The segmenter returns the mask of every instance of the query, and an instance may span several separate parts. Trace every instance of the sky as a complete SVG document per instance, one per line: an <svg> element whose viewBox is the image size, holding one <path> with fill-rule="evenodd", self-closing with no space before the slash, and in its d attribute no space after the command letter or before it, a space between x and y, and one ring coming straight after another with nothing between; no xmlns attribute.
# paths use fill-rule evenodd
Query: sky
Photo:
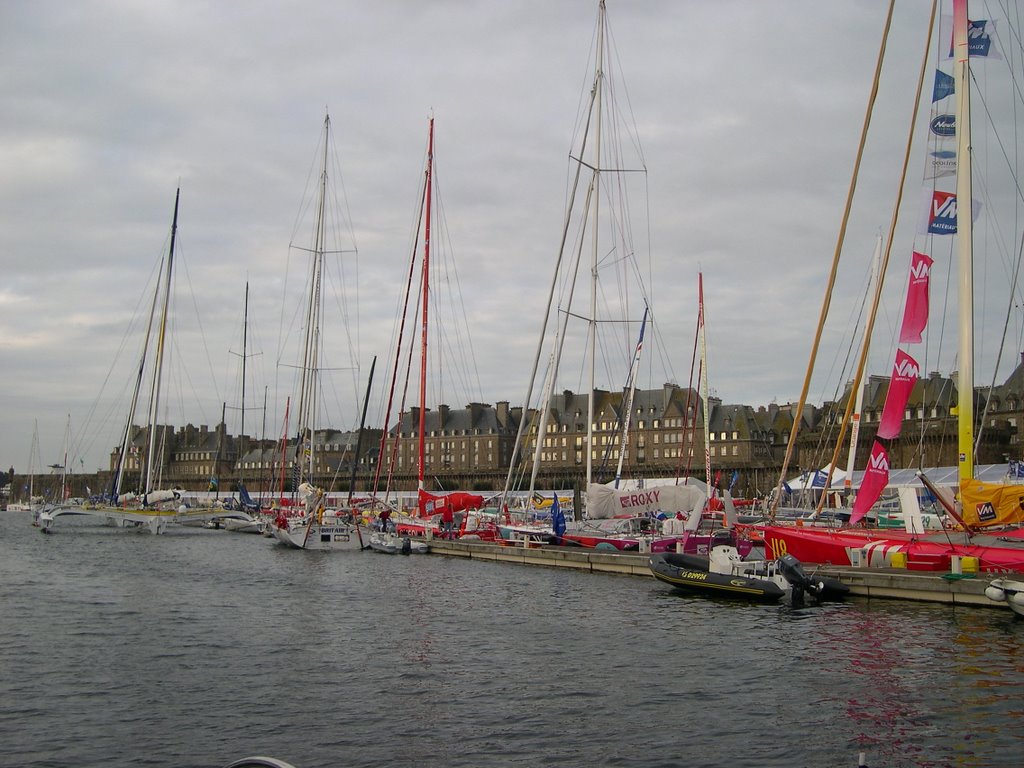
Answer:
<svg viewBox="0 0 1024 768"><path fill-rule="evenodd" d="M229 431L237 433L242 328L246 328L253 400L271 400L245 431L278 435L286 392L277 368L286 311L288 254L326 112L330 116L358 258L357 382L366 382L371 357L387 358L408 260L429 117L435 118L435 156L443 183L447 234L457 254L459 306L469 320L477 395L448 395L454 408L466 397L522 405L564 217L567 180L579 106L591 80L597 0L244 2L10 1L0 4L0 169L0 249L4 274L0 286L0 466L19 471L67 460L75 472L104 468L123 421L141 337L136 317L150 299L156 266L166 250L175 189L181 187L178 278L193 295L181 303L199 319L182 323L173 372L193 400L171 423L216 424L227 406ZM710 389L726 402L765 405L799 400L842 218L888 5L880 0L756 2L751 0L608 0L607 19L620 75L646 166L643 235L668 379L688 384L697 309L697 274L703 273ZM929 3L897 3L876 108L843 250L843 263L818 364L834 371L865 293L867 269L877 234L888 229L926 33ZM905 216L894 240L894 292L900 292L916 223ZM893 348L879 343L868 373L888 374ZM827 373L808 392L812 403L836 395ZM925 364L948 373L956 363L938 350ZM881 325L898 323L897 300L878 319ZM920 150L907 185L921 186ZM243 321L245 284L250 290L248 323Z"/></svg>

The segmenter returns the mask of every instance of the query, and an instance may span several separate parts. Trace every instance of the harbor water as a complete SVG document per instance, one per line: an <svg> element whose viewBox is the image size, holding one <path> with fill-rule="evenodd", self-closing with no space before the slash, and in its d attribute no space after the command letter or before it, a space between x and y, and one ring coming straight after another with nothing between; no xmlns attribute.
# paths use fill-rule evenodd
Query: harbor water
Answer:
<svg viewBox="0 0 1024 768"><path fill-rule="evenodd" d="M311 553L286 549L264 537L198 529L176 529L159 536L62 518L47 537L31 526L27 513L0 513L0 766L188 766L218 768L247 755L272 755L301 768L363 766L850 766L864 753L868 766L1018 766L1024 764L1024 622L1008 611L852 598L841 604L800 608L740 604L679 595L652 578L594 574L426 555L403 556L361 552Z"/></svg>

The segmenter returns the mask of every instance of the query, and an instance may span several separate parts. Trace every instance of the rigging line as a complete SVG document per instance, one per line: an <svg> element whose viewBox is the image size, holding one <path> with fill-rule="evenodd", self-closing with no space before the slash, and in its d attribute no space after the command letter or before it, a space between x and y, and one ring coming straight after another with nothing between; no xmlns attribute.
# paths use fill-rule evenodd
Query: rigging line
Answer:
<svg viewBox="0 0 1024 768"><path fill-rule="evenodd" d="M1008 299L1004 324L989 387L989 392L993 392L995 388L996 377L1005 347L1006 337L1015 304L1014 300L1017 289L1018 279L1022 257L1024 253L1024 235L1022 235L1021 243L1018 249L1016 267L1012 273L1011 288ZM980 448L987 415L992 398L988 397L985 401L978 428L975 443L975 453L977 454Z"/></svg>
<svg viewBox="0 0 1024 768"><path fill-rule="evenodd" d="M208 369L214 388L214 392L218 402L222 401L209 347L204 328L195 290L192 283L188 263L183 252L184 250L179 241L177 257L180 269L184 270L185 281L188 287L188 292L191 298L206 360ZM174 345L177 347L177 340Z"/></svg>
<svg viewBox="0 0 1024 768"><path fill-rule="evenodd" d="M404 296L400 301L401 312L397 313L396 330L392 332L395 354L390 385L388 389L387 404L384 413L384 423L379 450L379 458L374 477L373 494L377 494L383 458L387 455L386 451L396 385L401 358L406 323L409 317L409 302L417 258L419 238L425 197L425 191L420 197L420 202L417 214ZM389 470L388 487L390 484L391 470ZM397 423L400 426L400 419Z"/></svg>
<svg viewBox="0 0 1024 768"><path fill-rule="evenodd" d="M996 128L996 124L988 107L988 103L984 96L984 91L979 87L973 70L971 70L970 75L975 86L974 90L982 104L990 126L992 127L995 138L1006 165L1014 182L1014 189L1016 192L1018 200L1024 202L1024 192L1014 171L1014 166L1009 157L999 132Z"/></svg>
<svg viewBox="0 0 1024 768"><path fill-rule="evenodd" d="M470 326L466 310L465 297L461 287L454 248L451 241L450 232L447 222L446 208L442 199L439 182L435 192L438 224L441 232L436 241L439 245L443 243L445 247L440 249L443 283L454 288L449 288L448 295L457 299L463 322L455 322L455 313L450 314L453 321L450 325L455 335L455 345L446 339L452 360L460 360L468 354L472 376L476 380L475 385L464 379L462 385L465 390L465 394L475 401L482 400L482 387L472 339L469 332ZM440 330L443 337L449 324L443 324ZM455 368L458 373L470 373L461 367ZM446 308L450 313L453 307L449 303ZM463 351L462 355L454 355L457 350Z"/></svg>

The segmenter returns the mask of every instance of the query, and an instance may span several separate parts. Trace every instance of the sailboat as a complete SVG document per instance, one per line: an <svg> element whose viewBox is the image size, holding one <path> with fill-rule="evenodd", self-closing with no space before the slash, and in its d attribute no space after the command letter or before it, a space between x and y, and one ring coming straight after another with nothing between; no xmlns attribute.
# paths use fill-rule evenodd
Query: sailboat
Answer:
<svg viewBox="0 0 1024 768"><path fill-rule="evenodd" d="M426 487L426 436L429 431L444 429L440 411L431 417L427 415L428 351L432 289L432 227L434 223L435 170L434 165L434 116L429 117L426 159L415 236L404 289L391 373L391 381L385 415L388 426L382 433L377 476L373 495L388 498L394 468L402 417L392 430L390 423L396 395L400 396L398 409L407 421L407 427L417 435L416 465L417 471L416 515L394 514L370 537L370 546L377 551L388 553L426 553L430 547L423 539L438 534L455 538L454 515L483 506L483 496L464 492L440 494L429 492ZM403 345L407 320L419 314L419 373L417 385L417 407L405 410L405 397L413 368L415 339L410 336L408 350ZM404 384L399 392L399 374L403 367L406 372ZM378 474L386 463L389 472L384 479ZM413 291L418 264L419 290ZM392 436L395 442L389 447L388 441ZM407 362L403 365L402 356L407 355ZM436 426L428 424L436 417Z"/></svg>
<svg viewBox="0 0 1024 768"><path fill-rule="evenodd" d="M164 382L173 273L180 198L180 188L176 191L168 252L162 265L150 309L149 322L137 371L134 390L110 487L101 497L79 504L60 504L42 511L36 520L44 532L48 532L57 518L66 515L84 515L98 517L121 527L144 527L154 534L161 533L170 525L204 521L223 516L248 517L245 513L224 510L222 506L210 507L188 507L180 489L160 488L163 447L157 439L164 431L158 424ZM147 436L147 445L138 468L140 485L137 491L126 491L124 487L132 445L135 419L143 394L146 373L150 374ZM153 357L151 371L148 364L150 353Z"/></svg>
<svg viewBox="0 0 1024 768"><path fill-rule="evenodd" d="M974 451L974 385L973 224L975 213L971 190L970 60L979 30L968 21L966 0L953 0L953 51L956 63L954 78L950 78L956 98L956 193L933 193L932 216L949 213L945 233L957 235L959 366L957 411L959 502L933 485L924 471L917 473L922 483L934 493L957 524L956 529L933 534L911 526L905 532L857 528L830 530L772 525L759 527L767 548L777 556L787 552L806 562L887 566L901 563L919 570L949 570L966 562L983 572L1024 571L1024 529L1017 526L1024 522L1024 485L983 483L975 478ZM871 456L850 520L855 525L876 502L890 475L886 442L898 434L907 395L917 375L917 363L908 353L898 348L888 395ZM914 254L904 316L904 332L910 317L914 326L923 323L919 304L914 302L914 277L926 276L931 264ZM910 507L910 520L914 520L915 495L900 494Z"/></svg>
<svg viewBox="0 0 1024 768"><path fill-rule="evenodd" d="M38 432L38 422L35 421L28 462L28 471L29 483L27 488L28 494L24 500L8 503L6 509L12 512L32 512L36 514L43 508L43 499L35 495L35 471L36 463L39 457Z"/></svg>
<svg viewBox="0 0 1024 768"><path fill-rule="evenodd" d="M569 525L561 538L565 541L586 546L627 550L648 549L654 553L679 550L693 554L708 554L712 546L712 529L719 523L710 506L715 491L711 465L709 396L703 274L698 272L698 309L693 361L697 365L698 397L702 404L704 481L691 477L688 465L681 477L658 480L646 479L640 487L627 487L622 478L625 451L621 451L614 481L609 484L590 483L587 488L587 517ZM636 377L644 335L643 325L628 378L619 445L628 445ZM691 444L697 421L695 415L685 423ZM753 544L748 540L737 542L742 556L749 554ZM730 515L723 516L722 523L726 528L735 520L734 510L730 505ZM717 509L723 510L728 491L722 491L722 499L715 499Z"/></svg>
<svg viewBox="0 0 1024 768"><path fill-rule="evenodd" d="M318 475L327 471L319 465L318 437L324 341L322 334L325 299L323 289L326 256L330 253L327 243L327 205L330 198L329 171L331 138L330 117L326 114L323 126L323 152L315 212L316 216L309 254L308 278L306 285L303 343L299 353L295 460L292 479L300 501L300 514L290 517L280 514L273 524L273 534L280 543L289 547L307 550L361 550L364 546L364 532L352 511L328 508L326 490L316 484Z"/></svg>
<svg viewBox="0 0 1024 768"><path fill-rule="evenodd" d="M640 179L645 171L643 157L628 158L621 137L628 137L637 152L641 146L629 118L616 109L620 101L612 76L618 58L613 55L604 0L599 3L590 89L579 119L579 134L570 153L569 197L538 343L524 402L534 418L523 417L512 453L502 499L508 499L514 486L526 491L526 499L535 497L540 466L556 445L558 431L568 426L555 419L573 419L580 429L586 423L586 439L573 447L577 462L585 466L585 509L575 508L576 520L568 520L561 540L568 541L580 529L616 524L596 522L622 515L647 518L653 528L661 525L657 515L689 514L704 507L705 494L693 487L673 482L639 488L623 479L623 460L635 457L636 441L629 439L630 393L635 391L640 355L644 345L644 329L654 329L656 320L637 259L639 250L632 233L642 230L629 221L629 198L633 179ZM608 356L604 364L609 370L623 362L629 370L621 407L616 414L600 410L596 399L598 351ZM554 406L560 371L571 363L580 362L580 379L588 383L585 409L560 411ZM574 542L587 546L637 546L638 537L600 536L584 530ZM618 464L615 481L607 485L599 481L603 462ZM525 451L528 428L533 460L520 462L520 453ZM640 328L639 341L631 345L632 328ZM634 296L642 296L643 307L630 306ZM586 338L585 343L570 344L569 337Z"/></svg>

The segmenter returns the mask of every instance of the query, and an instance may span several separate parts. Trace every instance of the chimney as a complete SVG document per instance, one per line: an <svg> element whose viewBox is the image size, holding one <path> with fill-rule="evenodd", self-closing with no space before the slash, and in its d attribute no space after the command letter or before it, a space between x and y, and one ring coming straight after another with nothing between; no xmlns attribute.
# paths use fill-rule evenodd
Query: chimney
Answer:
<svg viewBox="0 0 1024 768"><path fill-rule="evenodd" d="M468 406L470 413L470 428L475 427L482 417L484 411L488 406L481 403L472 402Z"/></svg>

